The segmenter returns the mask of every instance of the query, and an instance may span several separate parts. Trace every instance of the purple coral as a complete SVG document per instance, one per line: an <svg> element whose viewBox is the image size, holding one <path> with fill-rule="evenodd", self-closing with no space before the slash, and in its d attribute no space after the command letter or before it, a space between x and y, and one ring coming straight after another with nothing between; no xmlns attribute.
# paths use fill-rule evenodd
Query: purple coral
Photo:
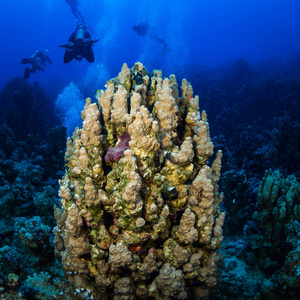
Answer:
<svg viewBox="0 0 300 300"><path fill-rule="evenodd" d="M129 149L129 141L131 140L130 137L129 133L125 131L122 135L118 136L118 141L114 147L109 147L109 148L105 156L105 160L106 162L111 161L117 161L122 157L124 156L124 152L128 149Z"/></svg>

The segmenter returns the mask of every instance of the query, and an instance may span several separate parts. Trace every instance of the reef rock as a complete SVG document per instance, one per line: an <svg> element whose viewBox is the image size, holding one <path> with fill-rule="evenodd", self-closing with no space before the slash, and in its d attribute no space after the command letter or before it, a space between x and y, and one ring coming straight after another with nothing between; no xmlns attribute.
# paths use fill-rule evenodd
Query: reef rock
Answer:
<svg viewBox="0 0 300 300"><path fill-rule="evenodd" d="M55 236L56 255L61 258L66 276L71 284L78 290L89 290L92 299L207 299L218 282L219 250L223 237L222 230L225 214L220 208L222 194L218 192L222 152L218 152L210 168L209 159L213 154L213 144L210 139L209 128L205 111L199 112L199 97L194 95L191 85L184 78L180 91L174 75L163 79L161 71L155 70L150 75L140 62L130 70L125 63L119 76L108 81L96 104L88 98L82 114L83 129L76 129L72 137L68 139L65 157L67 170L60 182L60 196L61 208L55 208L56 221Z"/></svg>

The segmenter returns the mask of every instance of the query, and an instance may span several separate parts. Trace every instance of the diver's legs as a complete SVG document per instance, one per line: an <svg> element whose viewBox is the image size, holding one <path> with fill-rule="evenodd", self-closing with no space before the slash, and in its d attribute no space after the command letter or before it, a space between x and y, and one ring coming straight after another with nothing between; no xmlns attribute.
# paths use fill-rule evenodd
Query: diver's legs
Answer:
<svg viewBox="0 0 300 300"><path fill-rule="evenodd" d="M36 70L45 71L45 70L42 66L38 65L36 66L34 66L33 69L34 69L33 74Z"/></svg>
<svg viewBox="0 0 300 300"><path fill-rule="evenodd" d="M93 63L95 59L94 56L94 54L91 48L88 48L84 50L84 52L83 56L88 62Z"/></svg>
<svg viewBox="0 0 300 300"><path fill-rule="evenodd" d="M25 68L24 74L23 78L24 76L24 79L28 79L30 76L30 69L29 68Z"/></svg>
<svg viewBox="0 0 300 300"><path fill-rule="evenodd" d="M32 69L28 70L32 73L35 73L38 68L38 66L34 65L33 64Z"/></svg>
<svg viewBox="0 0 300 300"><path fill-rule="evenodd" d="M45 71L45 70L42 66L33 64L32 67L32 69L26 68L25 67L24 75L24 79L28 79L30 77L30 73L34 73L37 71L35 70L40 70Z"/></svg>
<svg viewBox="0 0 300 300"><path fill-rule="evenodd" d="M75 59L75 56L73 52L74 51L66 51L64 55L64 63L69 63L74 57Z"/></svg>
<svg viewBox="0 0 300 300"><path fill-rule="evenodd" d="M84 23L84 24L86 23L81 13L76 9L72 8L72 11L74 15L78 20L79 23Z"/></svg>
<svg viewBox="0 0 300 300"><path fill-rule="evenodd" d="M28 79L30 77L30 73L35 73L37 69L38 68L34 65L33 64L32 69L26 68L25 67L24 75L24 79Z"/></svg>

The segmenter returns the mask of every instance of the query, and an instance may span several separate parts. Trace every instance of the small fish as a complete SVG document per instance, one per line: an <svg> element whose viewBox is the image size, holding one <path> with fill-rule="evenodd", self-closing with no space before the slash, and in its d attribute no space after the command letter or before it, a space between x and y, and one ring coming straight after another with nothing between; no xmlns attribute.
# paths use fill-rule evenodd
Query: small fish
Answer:
<svg viewBox="0 0 300 300"><path fill-rule="evenodd" d="M94 97L96 98L94 99L98 99L101 98L101 91L98 89L95 93Z"/></svg>

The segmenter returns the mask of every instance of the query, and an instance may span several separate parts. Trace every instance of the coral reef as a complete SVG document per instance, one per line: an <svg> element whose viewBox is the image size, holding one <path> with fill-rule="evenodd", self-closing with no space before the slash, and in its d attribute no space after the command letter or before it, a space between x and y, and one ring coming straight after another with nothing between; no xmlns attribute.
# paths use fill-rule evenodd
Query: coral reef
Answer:
<svg viewBox="0 0 300 300"><path fill-rule="evenodd" d="M257 196L257 202L254 214L254 219L256 224L248 224L244 229L244 236L227 241L225 241L222 250L224 254L224 267L221 288L217 299L223 299L221 295L236 297L243 294L243 299L297 299L300 291L300 272L299 259L300 255L299 238L300 226L299 222L300 184L293 175L285 177L277 170L267 170L259 185ZM253 287L250 293L249 285Z"/></svg>
<svg viewBox="0 0 300 300"><path fill-rule="evenodd" d="M82 113L83 129L76 129L72 137L68 139L65 157L67 169L60 183L61 208L55 207L55 254L61 259L66 277L78 292L86 293L85 299L171 299L208 299L217 284L220 259L218 252L223 239L222 230L225 215L220 208L222 194L218 192L222 154L219 150L210 168L207 161L213 154L213 144L210 139L206 112L199 113L199 98L193 95L192 86L183 79L180 96L175 75L163 79L161 71L156 70L150 75L141 63L136 63L131 70L124 64L119 76L108 81L106 90L102 92L97 104L88 99ZM111 155L112 147L117 148L117 155ZM121 146L124 135L129 136Z"/></svg>
<svg viewBox="0 0 300 300"><path fill-rule="evenodd" d="M289 243L286 237L286 227L291 226L291 222L298 220L300 216L300 186L295 177L291 175L285 178L281 174L279 171L267 170L265 175L259 186L256 210L254 213L254 218L261 233L260 262L260 267L266 272L273 272L281 267L287 254L290 249Z"/></svg>
<svg viewBox="0 0 300 300"><path fill-rule="evenodd" d="M249 202L249 182L246 177L245 170L231 170L226 172L222 174L222 178L221 183L224 194L224 198L223 203L226 208L226 221L224 225L224 234L229 235L233 235L242 234L245 223L245 221L251 217L254 210L254 206L250 200Z"/></svg>
<svg viewBox="0 0 300 300"><path fill-rule="evenodd" d="M300 185L295 176L291 175L284 177L282 173L277 170L267 170L264 176L260 182L257 194L257 201L252 221L250 221L244 226L243 235L229 236L225 237L221 251L224 258L224 263L222 267L222 276L220 282L219 289L214 295L212 299L273 299L277 300L284 299L290 299L295 300L299 298L300 286L300 267L299 263L300 253L300 230L299 215L300 193Z"/></svg>
<svg viewBox="0 0 300 300"><path fill-rule="evenodd" d="M220 282L219 289L212 299L220 300L231 299L237 299L254 300L263 299L260 294L261 290L261 282L265 275L257 269L254 264L250 263L247 259L248 254L247 250L249 246L248 243L249 237L241 236L232 237L225 237L221 251L224 258L224 262L222 268L222 274Z"/></svg>
<svg viewBox="0 0 300 300"><path fill-rule="evenodd" d="M226 211L222 248L223 263L218 290L208 298L217 300L240 299L287 299L298 300L300 291L299 239L300 226L295 214L299 201L297 194L286 205L287 218L283 220L263 209L284 211L284 203L291 186L297 187L295 178L287 176L293 174L299 182L300 174L299 162L300 80L297 72L283 75L281 64L278 71L262 70L259 65L249 67L244 60L238 60L232 66L206 70L196 65L189 65L185 74L193 84L193 90L185 79L179 91L172 75L172 95L176 101L165 105L170 124L162 120L165 113L154 106L157 98L157 79L161 82L162 72L155 70L151 75L141 66L130 70L124 66L119 77L108 81L106 91L100 94L100 120L102 138L92 142L101 143L101 164L89 165L89 161L97 159L97 152L81 151L77 171L90 172L91 165L100 180L99 186L92 176L85 179L84 189L70 190L80 211L81 218L75 218L82 227L80 245L86 254L72 262L73 269L65 268L65 275L61 264L68 265L64 239L55 239L57 255L66 253L62 262L53 256L53 204L59 205L57 179L63 177L66 134L66 127L48 128L54 121L53 102L37 84L31 85L20 78L11 80L0 95L1 119L0 132L0 298L10 300L39 299L93 299L98 289L105 290L109 297L145 299L154 298L174 298L174 289L184 297L182 281L188 297L192 294L201 299L208 291L202 289L205 283L197 283L198 273L206 263L206 248L195 241L198 230L196 213L186 204L185 209L174 212L183 200L191 197L191 181L181 184L183 179L172 175L177 173L187 177L189 161L196 170L210 162L201 159L201 148L196 151L193 125L195 120L205 120L205 114L186 109L189 101L194 101L193 91L200 96L200 102L209 115L211 139L206 142L207 148L222 149L222 175L219 183L225 197L221 205ZM135 219L135 225L140 231L127 230L126 240L144 238L138 235L146 228L153 235L142 242L128 246L124 241L123 231L117 221L126 222L126 215L120 213L116 218L107 209L112 201L111 195L121 203L124 190L136 196L136 189L142 201L147 200L140 215ZM83 96L72 82L58 99L57 104L65 125L79 125ZM148 113L156 121L167 128L169 136L174 127L177 134L170 148L162 148L161 143L165 132L154 133L148 125ZM132 171L140 176L141 182L133 173L129 180L136 185L128 186L127 178L122 177L124 168L120 163L128 149L134 152L138 170L126 168L126 172ZM158 203L168 204L169 210L165 210L155 232L150 230L158 223L155 211L163 208ZM280 180L280 189L274 200L268 194L269 186L276 186ZM116 157L106 162L105 157L116 147L121 148ZM85 94L93 94L92 82L83 81ZM135 126L124 125L127 115L135 115ZM123 98L125 94L120 87L119 98L115 94L120 83L128 91L127 102ZM159 228L167 223L169 236L164 237ZM68 222L68 230L76 235L76 223ZM98 206L103 206L101 220L96 219ZM190 243L199 247L199 251L191 255ZM267 199L257 198L258 186L261 179L260 191ZM107 181L100 181L110 173L110 185L106 191ZM123 140L123 134L129 135L124 147L118 140ZM95 272L95 276L85 273L88 268ZM90 125L86 123L85 136L89 136L88 129ZM269 171L262 180L265 170L270 168L277 171ZM253 221L255 206L258 222ZM114 108L114 120L111 124L111 112ZM69 136L75 127L68 126ZM141 202L134 197L137 209ZM98 220L100 225L90 234ZM137 269L131 271L131 265L136 265ZM86 251L87 240L91 251ZM171 185L164 183L166 176ZM76 216L78 210L70 210ZM267 222L259 221L260 216ZM193 188L193 196L198 192ZM191 118L186 118L189 111Z"/></svg>
<svg viewBox="0 0 300 300"><path fill-rule="evenodd" d="M0 95L1 119L8 124L8 125L12 130L17 140L25 140L28 134L38 134L45 137L49 128L58 124L58 119L54 109L54 102L44 89L40 87L38 82L36 82L32 85L22 78L18 77L16 78L12 78L6 85Z"/></svg>
<svg viewBox="0 0 300 300"><path fill-rule="evenodd" d="M222 167L222 171L229 171L236 168L245 170L247 178L251 183L254 176L257 184L267 169L282 169L299 177L299 155L298 151L299 137L300 108L299 101L300 93L299 76L289 73L282 76L282 66L274 65L275 69L271 71L263 65L250 66L244 59L237 59L236 61L221 68L206 70L190 65L188 69L188 76L193 84L194 92L200 96L202 106L206 109L209 116L211 134L214 138L215 149L220 149L215 141L216 137L222 135L225 140L226 147L222 148L224 154ZM256 197L252 198L255 203Z"/></svg>
<svg viewBox="0 0 300 300"><path fill-rule="evenodd" d="M22 218L16 218L15 229L15 233L25 248L27 253L29 252L28 249L34 253L39 253L38 260L38 262L44 259L50 260L52 253L52 248L50 242L50 236L51 228L48 226L42 223L41 219L38 215L30 219ZM34 263L33 261L30 263Z"/></svg>
<svg viewBox="0 0 300 300"><path fill-rule="evenodd" d="M106 155L105 156L105 161L108 162L111 160L116 161L118 161L123 155L124 157L124 153L128 148L129 150L129 145L130 137L128 133L126 132L125 132L120 136L118 137L118 141L115 147L109 147L109 148Z"/></svg>
<svg viewBox="0 0 300 300"><path fill-rule="evenodd" d="M49 299L49 295L43 293L41 280L36 273L48 271L53 279L51 280L52 288L59 291L63 286L64 291L69 291L61 273L56 280L57 274L52 267L54 263L53 235L52 231L54 223L53 205L58 203L58 185L57 178L63 174L64 164L64 152L66 140L65 128L57 127L49 131L47 142L41 140L39 135L28 135L26 140L17 142L14 133L4 122L0 127L0 202L1 206L0 221L0 297L7 300L28 299ZM70 292L67 298L65 294L60 299L72 299ZM37 277L35 281L29 281L32 277ZM57 270L62 267L57 265Z"/></svg>
<svg viewBox="0 0 300 300"><path fill-rule="evenodd" d="M298 221L300 216L300 185L295 176L291 175L285 177L278 171L268 170L259 185L256 209L254 213L254 218L260 231L257 238L252 238L251 245L258 259L257 263L259 267L268 277L263 279L261 293L263 295L273 295L274 298L279 297L287 299L296 299L300 289L300 283L299 276L300 272L299 259L300 256L299 239L300 226Z"/></svg>

